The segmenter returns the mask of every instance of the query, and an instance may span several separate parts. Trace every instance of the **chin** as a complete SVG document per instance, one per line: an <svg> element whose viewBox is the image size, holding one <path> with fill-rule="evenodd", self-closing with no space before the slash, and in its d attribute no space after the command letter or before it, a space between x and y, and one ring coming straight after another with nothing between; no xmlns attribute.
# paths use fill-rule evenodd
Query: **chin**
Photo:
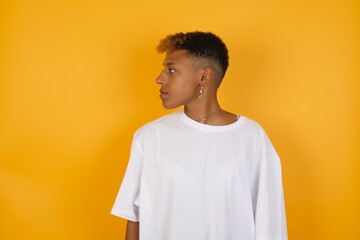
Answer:
<svg viewBox="0 0 360 240"><path fill-rule="evenodd" d="M165 109L169 110L174 109L182 105L175 105L167 104L163 102L163 104L162 104Z"/></svg>

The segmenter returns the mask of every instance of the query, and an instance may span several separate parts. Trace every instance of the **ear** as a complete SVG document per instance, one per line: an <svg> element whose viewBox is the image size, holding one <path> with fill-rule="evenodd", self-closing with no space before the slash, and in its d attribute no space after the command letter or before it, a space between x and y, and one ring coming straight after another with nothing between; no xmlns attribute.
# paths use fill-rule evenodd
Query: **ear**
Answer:
<svg viewBox="0 0 360 240"><path fill-rule="evenodd" d="M201 81L200 85L204 86L205 85L209 84L209 82L213 81L214 76L214 72L213 69L209 68L210 67L206 67L202 70Z"/></svg>

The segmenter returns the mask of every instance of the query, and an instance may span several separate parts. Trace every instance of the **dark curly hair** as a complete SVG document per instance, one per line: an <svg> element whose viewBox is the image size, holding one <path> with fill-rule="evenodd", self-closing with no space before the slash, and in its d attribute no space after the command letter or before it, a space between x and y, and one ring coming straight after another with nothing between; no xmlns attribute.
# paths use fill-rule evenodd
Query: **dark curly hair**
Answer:
<svg viewBox="0 0 360 240"><path fill-rule="evenodd" d="M178 33L166 36L166 38L162 39L157 47L157 51L160 53L176 50L186 50L190 56L204 60L213 68L218 85L220 84L225 74L229 64L228 50L227 50L226 46L220 38L214 34L210 32L206 32L194 31L196 32Z"/></svg>

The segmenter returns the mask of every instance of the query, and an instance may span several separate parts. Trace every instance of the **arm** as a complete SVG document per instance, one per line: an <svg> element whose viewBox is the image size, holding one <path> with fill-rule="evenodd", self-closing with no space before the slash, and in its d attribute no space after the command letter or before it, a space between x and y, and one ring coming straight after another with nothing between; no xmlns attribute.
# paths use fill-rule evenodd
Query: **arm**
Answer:
<svg viewBox="0 0 360 240"><path fill-rule="evenodd" d="M125 240L139 240L139 222L135 222L128 220L127 223L126 233L126 237Z"/></svg>
<svg viewBox="0 0 360 240"><path fill-rule="evenodd" d="M259 171L256 209L255 216L256 239L268 239L287 240L287 230L285 206L283 189L282 178L282 172L281 161L267 135L263 134L262 146L260 150L260 167Z"/></svg>

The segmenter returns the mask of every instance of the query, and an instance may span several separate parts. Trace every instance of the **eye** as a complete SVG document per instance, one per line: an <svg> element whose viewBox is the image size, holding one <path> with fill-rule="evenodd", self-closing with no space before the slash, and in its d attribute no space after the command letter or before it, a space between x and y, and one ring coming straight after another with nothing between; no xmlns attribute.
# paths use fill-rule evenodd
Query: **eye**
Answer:
<svg viewBox="0 0 360 240"><path fill-rule="evenodd" d="M169 69L167 70L171 73L175 73L175 69Z"/></svg>

